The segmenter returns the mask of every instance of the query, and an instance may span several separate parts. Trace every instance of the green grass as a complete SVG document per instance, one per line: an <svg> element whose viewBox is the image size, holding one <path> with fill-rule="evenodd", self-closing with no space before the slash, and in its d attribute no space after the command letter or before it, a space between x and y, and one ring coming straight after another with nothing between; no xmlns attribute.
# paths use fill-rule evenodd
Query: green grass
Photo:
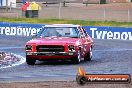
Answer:
<svg viewBox="0 0 132 88"><path fill-rule="evenodd" d="M77 24L85 26L89 25L92 26L109 26L124 27L132 27L132 22L122 22L108 21L95 21L81 20L74 20L60 19L44 19L30 18L0 18L0 22L7 22L22 23L28 23L43 24L61 24L61 23L65 24L63 23L68 24Z"/></svg>

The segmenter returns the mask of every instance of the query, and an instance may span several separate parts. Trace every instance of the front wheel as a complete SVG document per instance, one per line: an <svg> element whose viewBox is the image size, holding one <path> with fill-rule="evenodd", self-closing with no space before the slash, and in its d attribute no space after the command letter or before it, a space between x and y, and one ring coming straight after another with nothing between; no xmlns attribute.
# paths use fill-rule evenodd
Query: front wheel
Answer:
<svg viewBox="0 0 132 88"><path fill-rule="evenodd" d="M81 85L84 85L87 81L87 79L83 76L77 76L76 79L77 83Z"/></svg>
<svg viewBox="0 0 132 88"><path fill-rule="evenodd" d="M93 56L92 52L92 48L90 47L89 51L86 56L85 60L87 61L91 61L92 59L92 54Z"/></svg>
<svg viewBox="0 0 132 88"><path fill-rule="evenodd" d="M35 65L36 60L35 59L27 58L26 59L26 63L29 65Z"/></svg>
<svg viewBox="0 0 132 88"><path fill-rule="evenodd" d="M79 64L81 61L81 52L82 51L78 50L76 58L73 59L73 61L75 64Z"/></svg>

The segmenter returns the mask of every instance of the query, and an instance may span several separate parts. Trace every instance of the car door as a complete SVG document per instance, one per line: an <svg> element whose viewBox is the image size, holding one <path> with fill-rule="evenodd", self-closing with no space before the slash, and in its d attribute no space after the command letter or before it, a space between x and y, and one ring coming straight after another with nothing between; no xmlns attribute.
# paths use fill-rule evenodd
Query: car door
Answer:
<svg viewBox="0 0 132 88"><path fill-rule="evenodd" d="M85 55L88 51L89 53L90 47L94 46L93 45L93 41L90 36L89 36L84 28L81 29L83 30L85 37L85 45L84 43L85 47L85 50L86 48L85 53Z"/></svg>
<svg viewBox="0 0 132 88"><path fill-rule="evenodd" d="M87 46L88 42L87 44L88 38L87 38L85 33L83 29L83 28L80 27L80 36L81 46L82 44L81 49L81 54L84 59L85 54L87 51Z"/></svg>

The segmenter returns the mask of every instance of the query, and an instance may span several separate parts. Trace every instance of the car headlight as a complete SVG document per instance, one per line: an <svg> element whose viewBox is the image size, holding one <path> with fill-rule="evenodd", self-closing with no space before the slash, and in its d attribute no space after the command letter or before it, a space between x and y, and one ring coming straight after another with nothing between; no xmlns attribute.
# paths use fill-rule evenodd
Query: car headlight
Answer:
<svg viewBox="0 0 132 88"><path fill-rule="evenodd" d="M75 46L73 45L68 45L69 52L70 51L75 51Z"/></svg>
<svg viewBox="0 0 132 88"><path fill-rule="evenodd" d="M28 50L32 50L32 46L30 45L26 45L25 49Z"/></svg>

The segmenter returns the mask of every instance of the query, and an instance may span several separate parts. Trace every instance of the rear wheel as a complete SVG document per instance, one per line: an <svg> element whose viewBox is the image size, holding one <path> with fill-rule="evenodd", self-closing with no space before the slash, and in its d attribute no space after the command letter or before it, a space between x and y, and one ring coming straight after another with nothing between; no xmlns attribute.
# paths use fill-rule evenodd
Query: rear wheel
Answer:
<svg viewBox="0 0 132 88"><path fill-rule="evenodd" d="M92 59L92 48L90 46L89 52L88 52L86 57L85 60L87 61L91 61Z"/></svg>
<svg viewBox="0 0 132 88"><path fill-rule="evenodd" d="M36 60L35 59L27 58L26 59L26 63L29 65L35 65Z"/></svg>
<svg viewBox="0 0 132 88"><path fill-rule="evenodd" d="M75 64L79 64L81 61L81 52L82 51L78 50L76 58L73 59L73 61Z"/></svg>

